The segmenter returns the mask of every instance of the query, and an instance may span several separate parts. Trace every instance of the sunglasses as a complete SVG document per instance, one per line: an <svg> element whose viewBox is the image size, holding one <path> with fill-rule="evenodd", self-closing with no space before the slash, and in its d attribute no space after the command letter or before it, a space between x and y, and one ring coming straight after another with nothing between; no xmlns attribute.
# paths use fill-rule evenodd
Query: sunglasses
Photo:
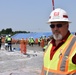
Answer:
<svg viewBox="0 0 76 75"><path fill-rule="evenodd" d="M56 28L60 28L64 25L60 24L51 24L50 27L53 28L58 27Z"/></svg>

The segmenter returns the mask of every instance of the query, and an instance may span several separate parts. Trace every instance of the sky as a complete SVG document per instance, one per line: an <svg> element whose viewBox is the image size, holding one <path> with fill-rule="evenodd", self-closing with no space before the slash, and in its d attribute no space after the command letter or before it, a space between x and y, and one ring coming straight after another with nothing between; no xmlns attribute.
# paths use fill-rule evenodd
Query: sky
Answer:
<svg viewBox="0 0 76 75"><path fill-rule="evenodd" d="M13 31L23 31L38 32L50 32L51 30L48 24L47 23L47 22L49 18L49 16L52 10L52 0L0 0L0 31L3 29L12 28ZM65 10L65 12L66 10L69 16L69 18L72 23L70 23L69 28L70 31L72 32L76 32L76 28L75 24L76 26L76 20L75 22L76 18L76 14L75 16L76 12L76 7L75 9L76 5L76 0L54 0L55 8L61 8Z"/></svg>

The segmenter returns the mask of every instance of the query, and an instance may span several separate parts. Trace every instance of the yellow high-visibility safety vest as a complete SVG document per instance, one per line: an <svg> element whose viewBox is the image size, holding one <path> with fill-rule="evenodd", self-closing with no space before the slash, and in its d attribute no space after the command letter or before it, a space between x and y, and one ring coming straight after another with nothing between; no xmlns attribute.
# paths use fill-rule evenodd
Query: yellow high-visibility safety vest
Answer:
<svg viewBox="0 0 76 75"><path fill-rule="evenodd" d="M72 63L72 58L76 52L76 37L74 35L70 34L68 38L64 44L59 48L58 49L55 53L51 61L50 58L50 51L52 47L52 44L50 44L44 54L44 61L43 72L44 74L42 75L67 75L67 74L71 75L69 74L76 75L76 65Z"/></svg>
<svg viewBox="0 0 76 75"><path fill-rule="evenodd" d="M7 41L11 41L11 38L9 37L8 36Z"/></svg>

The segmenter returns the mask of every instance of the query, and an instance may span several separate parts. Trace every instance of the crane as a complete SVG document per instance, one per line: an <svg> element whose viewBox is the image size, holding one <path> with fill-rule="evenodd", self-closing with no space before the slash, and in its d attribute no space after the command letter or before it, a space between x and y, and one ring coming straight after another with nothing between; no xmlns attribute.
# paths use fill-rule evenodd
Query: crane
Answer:
<svg viewBox="0 0 76 75"><path fill-rule="evenodd" d="M54 0L52 0L52 4L53 10L55 9L54 2Z"/></svg>

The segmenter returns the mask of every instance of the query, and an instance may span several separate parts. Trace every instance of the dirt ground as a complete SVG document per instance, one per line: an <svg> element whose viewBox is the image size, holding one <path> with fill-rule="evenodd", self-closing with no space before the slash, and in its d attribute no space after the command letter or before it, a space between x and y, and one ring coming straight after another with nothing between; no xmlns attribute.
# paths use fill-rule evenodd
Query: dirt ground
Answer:
<svg viewBox="0 0 76 75"><path fill-rule="evenodd" d="M0 75L40 75L41 70L42 66L43 58L43 53L42 48L36 45L32 46L34 47L30 46L27 46L27 55L25 55L20 52L19 45L15 44L14 46L13 44L13 52L6 51L4 48L4 46L2 46L2 49L0 51Z"/></svg>

